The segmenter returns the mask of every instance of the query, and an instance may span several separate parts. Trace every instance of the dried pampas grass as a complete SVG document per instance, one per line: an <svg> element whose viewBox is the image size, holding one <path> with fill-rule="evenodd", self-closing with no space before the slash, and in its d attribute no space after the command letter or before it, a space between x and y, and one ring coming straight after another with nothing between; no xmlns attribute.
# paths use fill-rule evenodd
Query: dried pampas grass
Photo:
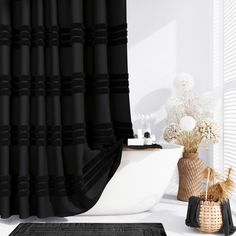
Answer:
<svg viewBox="0 0 236 236"><path fill-rule="evenodd" d="M193 131L191 132L182 131L180 135L176 137L176 143L180 145L184 146L184 152L189 153L197 153L198 150L202 140L202 137L197 133Z"/></svg>
<svg viewBox="0 0 236 236"><path fill-rule="evenodd" d="M234 191L235 185L232 179L232 168L229 168L226 180L220 181L212 185L208 188L208 195L212 201L221 201L221 202L225 201L230 198L231 193ZM214 181L217 178L219 178L219 176L212 168L211 170L211 175L210 179Z"/></svg>
<svg viewBox="0 0 236 236"><path fill-rule="evenodd" d="M212 168L211 167L207 167L204 171L203 175L205 176L203 177L207 179L208 177L208 172L210 172L209 175L209 181L213 181L214 182L215 180L220 178L219 174Z"/></svg>

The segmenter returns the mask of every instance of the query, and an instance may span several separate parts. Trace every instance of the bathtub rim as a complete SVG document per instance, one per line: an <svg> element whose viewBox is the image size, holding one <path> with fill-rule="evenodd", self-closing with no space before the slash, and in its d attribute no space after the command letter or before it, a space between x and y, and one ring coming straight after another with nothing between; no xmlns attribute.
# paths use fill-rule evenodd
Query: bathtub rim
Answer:
<svg viewBox="0 0 236 236"><path fill-rule="evenodd" d="M161 148L149 148L141 149L129 148L128 146L123 148L122 152L125 151L138 151L136 152L145 151L164 151L176 149L182 149L183 151L184 147L184 146L176 144L168 143L157 143L162 146L162 150Z"/></svg>

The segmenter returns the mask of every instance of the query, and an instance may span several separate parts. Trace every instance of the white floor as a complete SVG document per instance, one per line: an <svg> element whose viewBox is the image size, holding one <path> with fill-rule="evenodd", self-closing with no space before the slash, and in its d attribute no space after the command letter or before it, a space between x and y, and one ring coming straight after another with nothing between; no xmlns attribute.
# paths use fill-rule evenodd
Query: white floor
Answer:
<svg viewBox="0 0 236 236"><path fill-rule="evenodd" d="M0 235L5 236L9 235L12 230L20 223L25 222L59 222L63 223L76 222L85 222L83 223L94 222L98 223L103 222L120 222L124 223L135 222L158 222L163 223L165 229L168 236L177 236L184 235L188 236L201 235L201 233L191 228L185 227L185 219L187 208L187 204L176 200L174 196L167 195L152 209L152 211L134 215L105 216L84 216L80 215L71 217L61 218L50 218L43 220L35 217L31 217L26 220L20 220L17 216L13 216L6 220L0 220ZM236 218L234 215L234 221L236 224ZM222 234L216 234L220 236ZM207 233L203 235L208 235Z"/></svg>

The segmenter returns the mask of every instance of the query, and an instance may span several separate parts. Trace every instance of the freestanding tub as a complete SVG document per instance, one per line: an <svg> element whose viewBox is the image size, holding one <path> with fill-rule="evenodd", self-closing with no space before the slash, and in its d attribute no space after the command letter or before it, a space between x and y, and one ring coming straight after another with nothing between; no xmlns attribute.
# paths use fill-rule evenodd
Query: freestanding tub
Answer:
<svg viewBox="0 0 236 236"><path fill-rule="evenodd" d="M104 215L127 214L132 214L146 211L151 209L162 197L170 181L176 167L178 161L181 156L183 149L181 146L169 144L162 144L163 149L147 149L143 150L125 149L123 150L121 163L117 171L106 187L102 195L96 205L83 215Z"/></svg>

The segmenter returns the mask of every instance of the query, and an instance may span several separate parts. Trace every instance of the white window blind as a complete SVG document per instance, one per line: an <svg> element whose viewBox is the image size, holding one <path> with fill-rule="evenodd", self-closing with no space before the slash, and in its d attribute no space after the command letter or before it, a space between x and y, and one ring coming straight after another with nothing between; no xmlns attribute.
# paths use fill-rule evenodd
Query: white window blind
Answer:
<svg viewBox="0 0 236 236"><path fill-rule="evenodd" d="M224 66L223 64L224 82L223 90L224 98L224 134L224 168L232 167L234 169L233 176L236 183L236 0L224 0L224 30L223 34L224 46ZM235 191L232 198L236 199L236 193Z"/></svg>

